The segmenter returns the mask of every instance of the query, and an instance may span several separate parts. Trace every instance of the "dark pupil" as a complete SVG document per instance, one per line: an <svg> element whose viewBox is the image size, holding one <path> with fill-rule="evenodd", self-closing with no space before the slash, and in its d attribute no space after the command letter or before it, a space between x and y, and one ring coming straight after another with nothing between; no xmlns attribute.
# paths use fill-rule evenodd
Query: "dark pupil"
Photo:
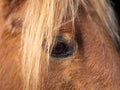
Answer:
<svg viewBox="0 0 120 90"><path fill-rule="evenodd" d="M56 43L53 47L51 55L53 57L59 58L63 57L63 58L73 54L73 47L70 46L67 42L63 41L60 41L56 42Z"/></svg>
<svg viewBox="0 0 120 90"><path fill-rule="evenodd" d="M64 43L61 42L57 43L57 44L53 49L53 53L57 55L63 54L64 52L68 51L68 46Z"/></svg>

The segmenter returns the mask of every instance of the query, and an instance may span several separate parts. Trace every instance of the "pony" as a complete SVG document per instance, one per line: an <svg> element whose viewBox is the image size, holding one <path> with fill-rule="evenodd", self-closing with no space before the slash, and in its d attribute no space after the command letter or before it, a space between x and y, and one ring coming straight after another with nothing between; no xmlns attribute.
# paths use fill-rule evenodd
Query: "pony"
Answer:
<svg viewBox="0 0 120 90"><path fill-rule="evenodd" d="M114 11L110 0L0 0L0 90L120 90L120 57L119 48L120 38L118 34L118 26Z"/></svg>

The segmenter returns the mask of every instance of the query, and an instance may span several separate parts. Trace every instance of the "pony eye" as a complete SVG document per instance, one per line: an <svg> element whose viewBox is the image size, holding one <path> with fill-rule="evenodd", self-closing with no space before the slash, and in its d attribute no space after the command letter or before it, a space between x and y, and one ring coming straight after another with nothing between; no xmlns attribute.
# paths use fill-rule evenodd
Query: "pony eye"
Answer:
<svg viewBox="0 0 120 90"><path fill-rule="evenodd" d="M74 45L70 43L67 43L69 42L62 37L58 36L56 39L56 40L51 53L51 56L57 58L64 58L72 55L74 51Z"/></svg>

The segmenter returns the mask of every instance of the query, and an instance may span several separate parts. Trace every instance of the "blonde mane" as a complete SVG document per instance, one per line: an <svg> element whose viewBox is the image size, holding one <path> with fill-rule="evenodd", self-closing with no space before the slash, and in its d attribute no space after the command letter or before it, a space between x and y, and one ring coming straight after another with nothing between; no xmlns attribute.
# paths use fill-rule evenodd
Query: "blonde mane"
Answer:
<svg viewBox="0 0 120 90"><path fill-rule="evenodd" d="M90 14L92 11L95 12L100 21L100 22L107 31L115 43L116 43L116 39L118 40L120 39L117 33L117 23L109 0L27 0L26 4L27 4L26 14L25 19L23 26L22 39L23 52L22 65L22 70L24 78L24 89L27 90L36 90L39 85L42 89L43 88L42 84L44 81L43 75L47 75L47 71L49 66L49 54L55 37L59 31L60 26L70 21L72 21L73 25L73 30L74 28L74 20L78 15L78 13L83 13L81 12L77 12L79 11L78 8L83 7L88 14L93 20L95 18ZM69 20L63 23L63 20L65 20L67 16L68 15L70 16ZM46 53L47 51L47 55Z"/></svg>

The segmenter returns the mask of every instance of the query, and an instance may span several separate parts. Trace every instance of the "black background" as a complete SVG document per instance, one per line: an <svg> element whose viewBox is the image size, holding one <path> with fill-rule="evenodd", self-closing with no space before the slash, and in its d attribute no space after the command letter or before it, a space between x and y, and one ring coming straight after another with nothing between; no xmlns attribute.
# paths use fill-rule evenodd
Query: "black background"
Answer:
<svg viewBox="0 0 120 90"><path fill-rule="evenodd" d="M114 8L117 18L119 25L119 36L120 34L120 0L112 0L112 4Z"/></svg>
<svg viewBox="0 0 120 90"><path fill-rule="evenodd" d="M119 26L119 33L118 31L120 37L120 0L111 0L112 2L113 7L115 11L118 22ZM120 54L120 43L118 43L118 50ZM119 39L119 41L120 41L120 40Z"/></svg>
<svg viewBox="0 0 120 90"><path fill-rule="evenodd" d="M112 4L116 12L118 18L120 19L120 0L112 0L113 3Z"/></svg>

